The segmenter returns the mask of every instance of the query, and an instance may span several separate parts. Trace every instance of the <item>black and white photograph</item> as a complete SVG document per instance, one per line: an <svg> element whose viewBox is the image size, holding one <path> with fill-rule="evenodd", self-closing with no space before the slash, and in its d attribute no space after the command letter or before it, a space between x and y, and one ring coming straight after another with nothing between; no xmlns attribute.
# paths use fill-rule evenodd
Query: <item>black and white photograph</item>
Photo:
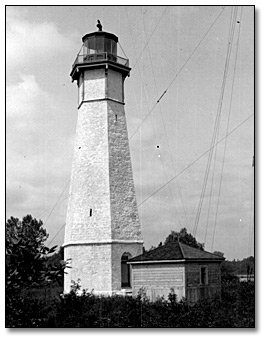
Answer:
<svg viewBox="0 0 270 343"><path fill-rule="evenodd" d="M117 328L128 329L151 328L186 328L255 329L256 247L255 230L255 172L257 160L255 154L255 5L93 5L9 5L5 7L6 73L6 137L5 300L5 328Z"/></svg>

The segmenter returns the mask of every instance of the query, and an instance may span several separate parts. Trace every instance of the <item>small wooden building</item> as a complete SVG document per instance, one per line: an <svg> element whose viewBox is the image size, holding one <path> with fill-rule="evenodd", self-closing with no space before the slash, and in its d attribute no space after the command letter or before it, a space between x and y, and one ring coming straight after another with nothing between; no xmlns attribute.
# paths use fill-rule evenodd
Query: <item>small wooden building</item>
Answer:
<svg viewBox="0 0 270 343"><path fill-rule="evenodd" d="M166 299L172 288L177 295L178 301L184 297L192 304L202 298L212 298L217 295L220 295L221 289L221 275L220 266L224 258L202 250L194 248L178 242L173 242L159 247L131 259L127 262L131 267L131 283L133 296L136 296L141 289L145 291L150 300L153 301L162 296Z"/></svg>

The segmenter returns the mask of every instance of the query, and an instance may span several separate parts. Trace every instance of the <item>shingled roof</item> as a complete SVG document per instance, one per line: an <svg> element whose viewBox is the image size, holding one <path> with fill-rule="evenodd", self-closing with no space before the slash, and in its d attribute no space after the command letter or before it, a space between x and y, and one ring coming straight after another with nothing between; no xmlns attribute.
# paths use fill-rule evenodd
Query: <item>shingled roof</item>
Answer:
<svg viewBox="0 0 270 343"><path fill-rule="evenodd" d="M220 261L220 262L224 260L224 258L214 254L195 248L189 246L179 242L173 242L161 246L157 248L144 253L129 260L130 264L137 262L166 261L186 260L190 261L203 260Z"/></svg>

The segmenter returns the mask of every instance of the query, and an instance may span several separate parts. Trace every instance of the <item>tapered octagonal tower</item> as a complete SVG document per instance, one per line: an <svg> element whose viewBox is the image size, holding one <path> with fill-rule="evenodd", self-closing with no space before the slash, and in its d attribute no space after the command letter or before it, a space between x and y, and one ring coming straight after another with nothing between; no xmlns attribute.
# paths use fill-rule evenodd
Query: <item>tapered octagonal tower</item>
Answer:
<svg viewBox="0 0 270 343"><path fill-rule="evenodd" d="M141 233L133 179L124 106L124 81L130 72L128 60L117 56L117 46L118 38L113 34L102 31L98 31L86 35L82 38L83 46L72 67L71 75L72 81L77 81L78 89L78 117L67 214L64 247L65 259L71 259L71 268L66 271L64 288L67 293L70 289L71 281L80 278L82 287L97 293L111 294L120 292L130 287L129 270L126 262L128 258L141 254L143 241Z"/></svg>

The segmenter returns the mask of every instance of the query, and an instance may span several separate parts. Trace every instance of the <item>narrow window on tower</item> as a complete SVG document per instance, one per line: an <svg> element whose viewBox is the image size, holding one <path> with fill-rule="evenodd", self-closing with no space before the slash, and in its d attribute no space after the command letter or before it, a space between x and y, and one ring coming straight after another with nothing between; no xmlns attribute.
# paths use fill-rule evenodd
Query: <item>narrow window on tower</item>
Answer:
<svg viewBox="0 0 270 343"><path fill-rule="evenodd" d="M117 123L117 114L115 114L115 120Z"/></svg>
<svg viewBox="0 0 270 343"><path fill-rule="evenodd" d="M91 218L92 216L92 208L90 208L89 215Z"/></svg>

